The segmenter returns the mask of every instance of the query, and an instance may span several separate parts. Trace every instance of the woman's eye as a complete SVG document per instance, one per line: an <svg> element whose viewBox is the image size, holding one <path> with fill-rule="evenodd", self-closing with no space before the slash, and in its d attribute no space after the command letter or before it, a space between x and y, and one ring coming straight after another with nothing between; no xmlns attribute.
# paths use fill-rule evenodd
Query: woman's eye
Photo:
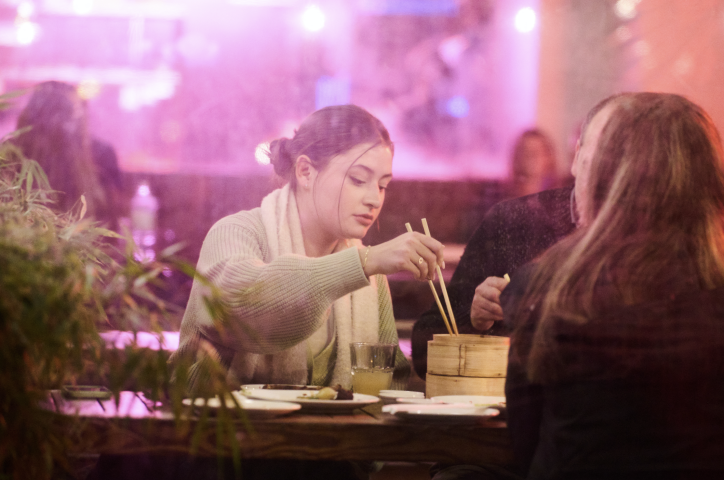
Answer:
<svg viewBox="0 0 724 480"><path fill-rule="evenodd" d="M353 184L357 186L360 186L364 184L365 183L363 180L352 177L349 177Z"/></svg>
<svg viewBox="0 0 724 480"><path fill-rule="evenodd" d="M387 188L387 186L379 185L379 189L381 192L385 192Z"/></svg>

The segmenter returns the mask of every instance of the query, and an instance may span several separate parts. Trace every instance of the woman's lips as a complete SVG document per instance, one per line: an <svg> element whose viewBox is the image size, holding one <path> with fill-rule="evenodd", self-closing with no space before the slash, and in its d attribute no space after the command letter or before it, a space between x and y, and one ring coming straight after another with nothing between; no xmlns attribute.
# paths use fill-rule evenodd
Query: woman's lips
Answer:
<svg viewBox="0 0 724 480"><path fill-rule="evenodd" d="M373 215L367 214L364 214L360 215L354 215L355 219L360 223L365 226L369 226L373 223L374 219Z"/></svg>

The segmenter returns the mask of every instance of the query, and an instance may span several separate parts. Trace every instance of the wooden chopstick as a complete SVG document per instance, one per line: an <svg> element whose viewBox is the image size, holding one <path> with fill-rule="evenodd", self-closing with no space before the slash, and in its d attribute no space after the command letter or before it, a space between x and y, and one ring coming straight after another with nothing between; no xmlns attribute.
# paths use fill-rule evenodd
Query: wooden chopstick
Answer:
<svg viewBox="0 0 724 480"><path fill-rule="evenodd" d="M445 284L440 267L438 265L436 268L441 288L446 304L449 313L450 319L455 335L459 335L458 329L456 323L454 315L448 295ZM426 218L422 218L422 223L426 236L431 237L430 231L427 223Z"/></svg>
<svg viewBox="0 0 724 480"><path fill-rule="evenodd" d="M453 336L454 334L450 326L450 324L446 315L443 307L437 294L434 284L432 280L428 280L429 285L431 289L436 302L443 319L446 327L450 335ZM409 222L405 224L408 232L414 232Z"/></svg>

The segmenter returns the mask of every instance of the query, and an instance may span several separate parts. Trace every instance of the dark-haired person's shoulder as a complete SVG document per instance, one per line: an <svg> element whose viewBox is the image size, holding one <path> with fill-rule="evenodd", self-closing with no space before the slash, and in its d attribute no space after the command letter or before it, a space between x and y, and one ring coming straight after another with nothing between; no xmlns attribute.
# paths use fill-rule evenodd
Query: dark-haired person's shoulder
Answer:
<svg viewBox="0 0 724 480"><path fill-rule="evenodd" d="M501 202L492 207L485 216L474 236L476 240L483 238L494 240L494 248L512 250L515 265L507 266L509 269L526 263L547 248L572 232L575 227L571 213L571 197L572 187L546 191Z"/></svg>
<svg viewBox="0 0 724 480"><path fill-rule="evenodd" d="M569 187L547 190L537 193L500 202L492 207L485 216L486 220L498 219L502 222L509 225L513 223L512 220L532 221L549 220L554 220L565 224L572 223L571 212L571 198L573 187Z"/></svg>

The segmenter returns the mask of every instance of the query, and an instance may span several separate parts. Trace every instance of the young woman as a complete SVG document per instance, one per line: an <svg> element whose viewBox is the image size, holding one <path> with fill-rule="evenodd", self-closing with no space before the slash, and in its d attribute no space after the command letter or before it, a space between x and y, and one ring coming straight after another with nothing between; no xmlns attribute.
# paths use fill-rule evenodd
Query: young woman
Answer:
<svg viewBox="0 0 724 480"><path fill-rule="evenodd" d="M643 93L619 95L595 115L576 157L576 198L580 227L574 234L552 247L538 261L519 270L501 297L506 321L514 326L506 387L511 435L522 472L528 479L651 478L724 478L724 385L720 380L724 365L724 167L721 142L713 122L701 108L678 95ZM595 132L600 132L599 141L588 141Z"/></svg>
<svg viewBox="0 0 724 480"><path fill-rule="evenodd" d="M427 279L442 262L442 244L419 233L407 233L378 246L363 246L360 241L379 214L392 173L393 144L384 125L362 108L348 105L323 108L305 119L293 137L272 141L270 156L276 172L289 183L265 197L260 208L231 215L215 223L204 242L197 267L221 291L226 313L219 328L204 304L205 289L199 281L194 283L181 328L180 346L172 361L188 355L201 359L190 369L189 388L203 385L205 380L199 366L205 357L212 357L228 370L227 383L235 388L244 383L340 384L347 387L351 385L349 342L398 342L385 274L408 270L421 279ZM398 349L394 382L404 382L409 372L409 364Z"/></svg>

